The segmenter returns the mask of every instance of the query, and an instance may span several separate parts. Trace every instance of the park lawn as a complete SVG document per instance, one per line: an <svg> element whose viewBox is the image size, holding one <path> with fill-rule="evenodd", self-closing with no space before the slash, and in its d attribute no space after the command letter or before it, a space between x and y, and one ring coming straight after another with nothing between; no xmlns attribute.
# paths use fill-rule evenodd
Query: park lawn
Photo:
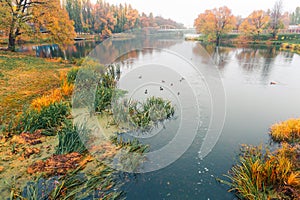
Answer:
<svg viewBox="0 0 300 200"><path fill-rule="evenodd" d="M63 63L59 60L38 58L30 55L26 55L19 53L15 53L4 51L0 51L0 125L9 122L18 113L22 112L23 108L30 104L33 99L47 92L52 89L60 86L60 79L59 72L61 71L70 69L71 65Z"/></svg>

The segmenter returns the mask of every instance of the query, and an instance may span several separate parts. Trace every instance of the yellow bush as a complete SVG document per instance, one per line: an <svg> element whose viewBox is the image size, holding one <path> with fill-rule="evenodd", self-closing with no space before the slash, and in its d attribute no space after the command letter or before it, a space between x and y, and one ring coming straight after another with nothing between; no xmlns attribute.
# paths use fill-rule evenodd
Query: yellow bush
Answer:
<svg viewBox="0 0 300 200"><path fill-rule="evenodd" d="M61 93L62 91L63 96L71 96L73 92L74 86L73 84L69 84L66 82L64 82L61 88Z"/></svg>
<svg viewBox="0 0 300 200"><path fill-rule="evenodd" d="M279 142L285 141L288 142L294 142L299 141L300 137L300 119L289 119L289 120L275 124L270 128L270 134L273 140Z"/></svg>
<svg viewBox="0 0 300 200"><path fill-rule="evenodd" d="M60 89L55 89L48 95L43 95L43 96L36 99L32 101L31 106L33 108L39 111L44 107L46 107L53 103L61 101L63 98L62 94Z"/></svg>

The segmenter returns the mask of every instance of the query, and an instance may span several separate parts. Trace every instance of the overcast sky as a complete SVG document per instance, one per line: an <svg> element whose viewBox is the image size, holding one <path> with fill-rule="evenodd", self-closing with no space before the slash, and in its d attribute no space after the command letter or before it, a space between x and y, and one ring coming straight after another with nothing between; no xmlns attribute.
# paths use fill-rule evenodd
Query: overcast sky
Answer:
<svg viewBox="0 0 300 200"><path fill-rule="evenodd" d="M268 8L272 8L276 0L105 0L112 4L129 3L135 8L142 12L149 14L151 11L155 15L160 15L166 18L170 18L178 22L184 23L187 26L192 26L195 18L202 12L208 9L212 9L216 7L220 7L225 5L231 9L234 15L241 15L246 18L252 11L260 9L267 10ZM300 6L300 0L283 0L284 10L287 11L294 11L297 6Z"/></svg>

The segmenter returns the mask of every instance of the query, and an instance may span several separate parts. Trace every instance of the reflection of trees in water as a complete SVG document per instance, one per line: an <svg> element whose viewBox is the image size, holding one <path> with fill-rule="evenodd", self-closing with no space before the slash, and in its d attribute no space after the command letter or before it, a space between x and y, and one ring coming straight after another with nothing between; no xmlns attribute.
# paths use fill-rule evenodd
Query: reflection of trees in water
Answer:
<svg viewBox="0 0 300 200"><path fill-rule="evenodd" d="M244 48L236 54L236 58L238 61L239 66L241 66L245 71L249 73L254 71L261 70L261 73L263 81L266 81L270 75L270 73L274 64L275 59L279 53L276 49L276 47L274 46L266 49L252 48Z"/></svg>
<svg viewBox="0 0 300 200"><path fill-rule="evenodd" d="M149 39L139 39L117 40L108 40L102 43L102 45L97 46L90 56L96 59L101 63L107 64L114 62L127 62L127 64L132 64L133 60L139 57L139 55L151 54L155 51L161 51L158 49L168 48L178 43L178 41L174 40L162 40L147 38Z"/></svg>
<svg viewBox="0 0 300 200"><path fill-rule="evenodd" d="M219 69L223 69L228 63L228 62L230 59L230 53L232 50L231 48L225 47L218 47L214 44L198 44L200 45L196 45L193 49L193 53L197 55L202 55L203 53L203 49L205 49L208 54L209 54L215 65L217 65ZM204 62L208 64L211 62L209 57L206 56L207 58Z"/></svg>
<svg viewBox="0 0 300 200"><path fill-rule="evenodd" d="M73 45L69 45L64 52L59 46L55 44L49 45L43 45L35 47L36 49L36 56L39 57L47 58L60 57L69 59L74 58L79 58L87 56L93 48L97 45L96 42L92 41L80 41L82 42L77 42Z"/></svg>
<svg viewBox="0 0 300 200"><path fill-rule="evenodd" d="M283 51L279 54L282 55L284 59L284 63L289 64L291 64L294 56L294 53L292 52L287 51Z"/></svg>

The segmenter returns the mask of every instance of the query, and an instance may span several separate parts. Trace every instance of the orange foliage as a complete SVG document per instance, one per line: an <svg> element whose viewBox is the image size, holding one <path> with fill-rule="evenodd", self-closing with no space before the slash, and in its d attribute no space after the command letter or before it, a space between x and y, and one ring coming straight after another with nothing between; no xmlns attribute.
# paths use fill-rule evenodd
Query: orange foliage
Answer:
<svg viewBox="0 0 300 200"><path fill-rule="evenodd" d="M67 83L66 78L67 71L63 71L61 72L60 73L60 78L61 84L62 82L61 88L59 88L52 90L50 94L46 95L43 95L43 96L33 100L31 104L31 107L39 111L44 107L46 107L56 102L59 102L65 99L65 97L68 97L72 95L74 87L74 85L72 84Z"/></svg>
<svg viewBox="0 0 300 200"><path fill-rule="evenodd" d="M299 141L300 137L300 119L289 119L289 120L275 124L270 128L270 134L273 140L276 141L280 142L283 141L292 142Z"/></svg>
<svg viewBox="0 0 300 200"><path fill-rule="evenodd" d="M247 34L255 34L259 35L265 29L268 24L268 23L270 20L270 18L268 14L262 10L257 10L259 11L253 11L242 23L239 28L240 31Z"/></svg>
<svg viewBox="0 0 300 200"><path fill-rule="evenodd" d="M218 40L220 36L221 35L230 31L235 27L236 21L235 17L232 15L231 11L228 7L224 6L225 7L215 8L212 10L207 10L203 13L199 15L197 19L195 19L194 26L195 26L198 33L202 33L207 35L212 39L216 39Z"/></svg>
<svg viewBox="0 0 300 200"><path fill-rule="evenodd" d="M39 111L44 107L46 107L56 102L62 101L63 97L60 89L55 89L48 95L43 95L43 96L36 99L31 103L31 107Z"/></svg>

